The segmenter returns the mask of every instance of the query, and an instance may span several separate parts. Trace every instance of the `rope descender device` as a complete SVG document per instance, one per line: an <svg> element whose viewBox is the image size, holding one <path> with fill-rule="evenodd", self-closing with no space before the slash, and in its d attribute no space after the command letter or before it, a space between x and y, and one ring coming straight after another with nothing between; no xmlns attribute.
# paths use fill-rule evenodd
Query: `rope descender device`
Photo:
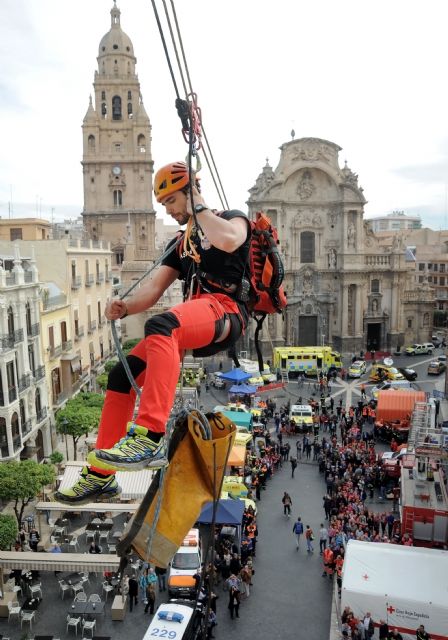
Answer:
<svg viewBox="0 0 448 640"><path fill-rule="evenodd" d="M197 103L197 93L191 93L187 95L186 99L176 98L175 105L182 124L182 133L185 141L190 144L194 154L202 148L202 117L201 110Z"/></svg>

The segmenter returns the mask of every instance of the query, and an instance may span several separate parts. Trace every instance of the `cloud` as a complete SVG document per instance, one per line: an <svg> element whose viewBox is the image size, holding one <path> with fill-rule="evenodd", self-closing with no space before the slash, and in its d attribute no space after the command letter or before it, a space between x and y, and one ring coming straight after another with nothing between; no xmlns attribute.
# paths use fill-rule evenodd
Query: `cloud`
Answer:
<svg viewBox="0 0 448 640"><path fill-rule="evenodd" d="M448 180L448 157L446 157L435 163L412 165L394 169L391 171L396 175L404 179L427 184L435 184L446 183Z"/></svg>

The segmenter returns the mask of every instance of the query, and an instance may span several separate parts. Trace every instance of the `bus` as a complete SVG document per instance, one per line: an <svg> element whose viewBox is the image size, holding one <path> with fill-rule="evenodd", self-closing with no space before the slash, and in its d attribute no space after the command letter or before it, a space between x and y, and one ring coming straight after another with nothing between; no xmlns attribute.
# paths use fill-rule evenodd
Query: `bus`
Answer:
<svg viewBox="0 0 448 640"><path fill-rule="evenodd" d="M311 375L317 375L320 371L327 372L331 369L341 369L343 365L340 353L334 351L332 347L328 346L309 346L305 347L275 347L273 350L273 369L287 372L289 376L294 377L300 374Z"/></svg>

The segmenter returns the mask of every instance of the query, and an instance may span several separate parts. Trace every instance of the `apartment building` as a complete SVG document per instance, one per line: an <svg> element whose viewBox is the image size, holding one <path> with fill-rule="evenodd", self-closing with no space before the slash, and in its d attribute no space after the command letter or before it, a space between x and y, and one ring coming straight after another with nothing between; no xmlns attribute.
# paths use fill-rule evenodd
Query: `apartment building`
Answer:
<svg viewBox="0 0 448 640"><path fill-rule="evenodd" d="M40 289L35 257L31 248L29 252L20 252L19 247L8 242L0 246L0 403L0 460L4 461L30 457L41 459L51 453L50 421L44 363L42 356L42 343L40 323Z"/></svg>
<svg viewBox="0 0 448 640"><path fill-rule="evenodd" d="M8 219L0 219L0 240L7 240L11 241L20 240L44 240L52 237L52 232L51 225L47 220L36 218L12 218Z"/></svg>
<svg viewBox="0 0 448 640"><path fill-rule="evenodd" d="M419 215L407 215L402 211L395 211L390 214L365 219L370 225L373 232L376 233L384 231L391 231L396 232L411 229L419 229L423 226Z"/></svg>

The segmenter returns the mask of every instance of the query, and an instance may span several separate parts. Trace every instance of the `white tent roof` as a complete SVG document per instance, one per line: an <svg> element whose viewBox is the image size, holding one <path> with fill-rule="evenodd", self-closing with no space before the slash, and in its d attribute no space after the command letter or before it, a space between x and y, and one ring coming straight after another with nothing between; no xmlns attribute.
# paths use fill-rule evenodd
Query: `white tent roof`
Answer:
<svg viewBox="0 0 448 640"><path fill-rule="evenodd" d="M98 554L60 553L30 552L0 551L0 569L5 570L22 569L44 571L88 572L115 571L119 568L120 559L118 556L110 554Z"/></svg>
<svg viewBox="0 0 448 640"><path fill-rule="evenodd" d="M349 592L363 593L372 596L389 597L399 597L401 600L427 602L435 606L445 607L448 600L448 551L421 548L382 543L363 542L351 540L347 544L343 575L343 590Z"/></svg>
<svg viewBox="0 0 448 640"><path fill-rule="evenodd" d="M152 480L153 471L147 469L134 472L117 472L116 477L118 483L123 490L116 502L130 500L142 500ZM79 462L68 462L60 485L60 489L64 489L70 487L78 480L79 474L85 463ZM67 505L66 510L71 510Z"/></svg>

